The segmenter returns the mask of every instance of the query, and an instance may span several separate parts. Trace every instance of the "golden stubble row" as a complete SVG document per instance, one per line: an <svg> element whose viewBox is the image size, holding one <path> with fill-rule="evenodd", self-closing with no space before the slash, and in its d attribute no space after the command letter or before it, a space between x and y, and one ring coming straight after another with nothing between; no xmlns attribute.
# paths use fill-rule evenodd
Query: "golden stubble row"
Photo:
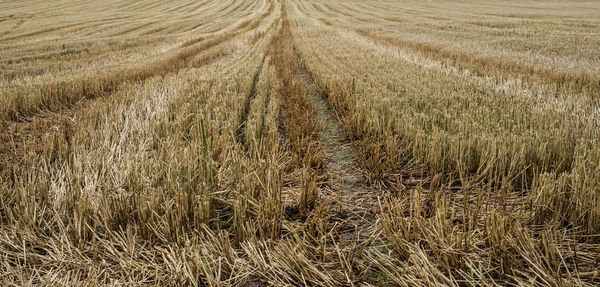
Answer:
<svg viewBox="0 0 600 287"><path fill-rule="evenodd" d="M129 38L125 36L106 38L95 32L85 37L65 36L69 33L58 34L59 40L42 40L35 45L17 41L13 49L16 53L11 53L11 45L5 48L3 67L0 83L0 92L3 96L3 109L1 117L12 120L29 116L41 109L55 109L63 104L68 106L82 98L94 97L111 92L123 82L141 80L150 76L175 72L182 68L197 65L192 57L197 53L233 36L255 29L269 13L273 6L266 1L253 1L250 6L232 2L230 6L220 8L214 17L224 16L219 13L237 17L220 17L228 21L212 21L191 31L185 31L168 35L155 35L148 37ZM20 56L27 49L32 50L33 55ZM160 10L153 10L149 12L161 15ZM96 17L107 17L104 15L92 14ZM126 21L135 21L135 17ZM40 22L34 18L32 22ZM225 8L235 9L230 11Z"/></svg>

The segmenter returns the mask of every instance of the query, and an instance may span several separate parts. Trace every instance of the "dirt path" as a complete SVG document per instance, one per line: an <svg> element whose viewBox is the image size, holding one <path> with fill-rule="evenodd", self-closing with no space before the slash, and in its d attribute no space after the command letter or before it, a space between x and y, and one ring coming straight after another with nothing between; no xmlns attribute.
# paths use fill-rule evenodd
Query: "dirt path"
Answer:
<svg viewBox="0 0 600 287"><path fill-rule="evenodd" d="M355 153L342 128L322 95L315 89L313 81L303 65L301 55L294 49L297 60L298 71L304 83L305 88L315 108L316 116L321 125L320 135L323 150L327 158L326 167L329 174L329 181L322 191L325 196L333 199L338 212L333 218L341 224L341 234L343 239L349 240L353 238L360 242L373 232L376 226L375 211L376 213L379 192L370 187L366 180L354 162Z"/></svg>

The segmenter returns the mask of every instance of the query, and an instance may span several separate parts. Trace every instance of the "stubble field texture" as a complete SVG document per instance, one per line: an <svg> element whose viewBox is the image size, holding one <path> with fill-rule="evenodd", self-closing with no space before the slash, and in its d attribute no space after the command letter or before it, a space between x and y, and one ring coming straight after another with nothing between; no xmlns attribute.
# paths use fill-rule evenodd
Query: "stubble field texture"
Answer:
<svg viewBox="0 0 600 287"><path fill-rule="evenodd" d="M366 0L144 0L140 1L0 0L0 286L42 285L47 286L172 286L600 286L600 2L589 0L418 1Z"/></svg>

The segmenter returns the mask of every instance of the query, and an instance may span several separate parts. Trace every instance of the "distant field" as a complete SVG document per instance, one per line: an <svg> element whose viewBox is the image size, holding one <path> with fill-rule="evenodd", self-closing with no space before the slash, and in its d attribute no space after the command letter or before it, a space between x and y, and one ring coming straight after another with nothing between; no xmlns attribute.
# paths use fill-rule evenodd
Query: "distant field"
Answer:
<svg viewBox="0 0 600 287"><path fill-rule="evenodd" d="M600 1L526 1L258 0L212 0L70 1L0 0L0 285L96 286L101 285L224 286L600 286Z"/></svg>

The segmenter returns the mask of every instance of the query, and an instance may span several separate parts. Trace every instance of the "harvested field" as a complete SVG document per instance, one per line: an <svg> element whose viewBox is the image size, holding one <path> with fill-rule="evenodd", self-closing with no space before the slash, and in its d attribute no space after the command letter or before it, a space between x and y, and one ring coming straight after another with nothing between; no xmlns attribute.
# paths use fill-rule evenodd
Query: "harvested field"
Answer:
<svg viewBox="0 0 600 287"><path fill-rule="evenodd" d="M58 1L8 0L0 1L0 286L160 285L165 286L600 286L600 3L595 1L488 1L290 0Z"/></svg>

